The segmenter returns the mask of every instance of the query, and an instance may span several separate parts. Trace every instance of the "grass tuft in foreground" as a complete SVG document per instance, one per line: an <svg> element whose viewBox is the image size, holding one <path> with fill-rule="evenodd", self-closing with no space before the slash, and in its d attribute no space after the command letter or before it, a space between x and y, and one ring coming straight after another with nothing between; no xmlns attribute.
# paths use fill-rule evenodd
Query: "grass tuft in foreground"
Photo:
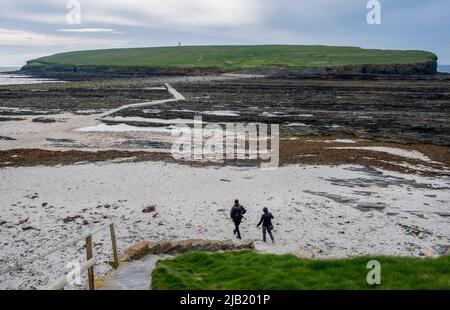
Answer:
<svg viewBox="0 0 450 310"><path fill-rule="evenodd" d="M389 257L362 257L350 259L330 260L309 260L301 259L291 255L282 256L256 253L251 251L241 251L210 254L202 252L190 252L169 260L159 262L152 275L152 288L158 290L260 290L288 290L319 289L327 290L342 289L346 290L387 289L399 290L404 289L450 289L450 256L446 256L435 259L428 259ZM366 279L369 271L366 267L370 260L378 260L381 264L381 285L368 286Z"/></svg>

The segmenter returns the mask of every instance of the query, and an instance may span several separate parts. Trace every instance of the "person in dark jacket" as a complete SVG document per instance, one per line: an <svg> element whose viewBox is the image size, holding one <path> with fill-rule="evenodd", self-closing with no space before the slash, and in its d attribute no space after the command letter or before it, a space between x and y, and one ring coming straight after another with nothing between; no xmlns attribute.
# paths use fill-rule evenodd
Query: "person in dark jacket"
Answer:
<svg viewBox="0 0 450 310"><path fill-rule="evenodd" d="M236 199L234 204L230 212L230 216L233 221L235 225L234 234L238 237L236 238L241 239L241 235L240 233L239 226L242 220L243 216L246 212L246 211L244 207L240 205L239 200Z"/></svg>
<svg viewBox="0 0 450 310"><path fill-rule="evenodd" d="M274 238L272 232L272 231L274 228L271 221L275 217L267 210L269 209L265 207L263 210L264 213L263 214L261 218L259 224L258 222L257 229L262 224L263 237L263 241L266 242L266 232L268 233L273 243L274 243Z"/></svg>

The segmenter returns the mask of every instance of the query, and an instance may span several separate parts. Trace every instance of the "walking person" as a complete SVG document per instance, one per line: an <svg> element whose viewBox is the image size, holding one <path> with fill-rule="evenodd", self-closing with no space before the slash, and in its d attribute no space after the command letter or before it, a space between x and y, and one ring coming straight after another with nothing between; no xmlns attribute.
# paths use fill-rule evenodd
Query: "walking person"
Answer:
<svg viewBox="0 0 450 310"><path fill-rule="evenodd" d="M258 229L261 224L262 224L263 239L264 242L266 242L266 233L268 233L272 241L273 244L274 242L274 238L272 232L274 228L271 220L275 218L274 217L268 210L269 209L265 207L263 210L263 214L257 226Z"/></svg>
<svg viewBox="0 0 450 310"><path fill-rule="evenodd" d="M234 234L238 237L236 238L241 239L241 235L240 233L239 226L244 216L242 216L246 213L246 209L242 206L240 205L239 200L236 199L234 204L230 212L230 216L233 221L235 225Z"/></svg>

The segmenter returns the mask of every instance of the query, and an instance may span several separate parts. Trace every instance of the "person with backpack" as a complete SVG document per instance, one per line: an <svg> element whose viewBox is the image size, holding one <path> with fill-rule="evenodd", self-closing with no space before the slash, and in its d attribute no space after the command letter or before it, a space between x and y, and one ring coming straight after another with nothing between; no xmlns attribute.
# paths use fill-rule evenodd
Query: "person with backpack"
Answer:
<svg viewBox="0 0 450 310"><path fill-rule="evenodd" d="M239 239L241 239L241 235L240 233L239 226L241 222L244 217L243 215L246 213L246 209L241 205L240 206L239 200L236 199L234 204L230 212L230 216L233 221L235 226L234 233L237 237Z"/></svg>
<svg viewBox="0 0 450 310"><path fill-rule="evenodd" d="M262 223L263 241L266 242L266 232L268 233L272 241L273 244L274 242L274 238L272 232L272 231L274 228L271 221L275 217L267 210L269 209L265 207L263 210L264 213L263 214L261 218L259 223L257 225L257 229Z"/></svg>

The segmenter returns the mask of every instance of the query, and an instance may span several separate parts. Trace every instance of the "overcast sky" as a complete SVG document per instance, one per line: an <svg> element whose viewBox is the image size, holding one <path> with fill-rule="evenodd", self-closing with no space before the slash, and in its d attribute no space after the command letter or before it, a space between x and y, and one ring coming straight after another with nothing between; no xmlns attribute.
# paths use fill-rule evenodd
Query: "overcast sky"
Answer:
<svg viewBox="0 0 450 310"><path fill-rule="evenodd" d="M441 64L450 64L450 0L381 0L381 25L368 25L366 17L368 0L81 0L81 24L69 24L67 18L69 0L1 0L0 21L0 65L23 65L26 60L59 52L86 49L177 45L180 40L183 45L231 44L315 44L346 45L390 49L417 49L433 51L438 55Z"/></svg>

